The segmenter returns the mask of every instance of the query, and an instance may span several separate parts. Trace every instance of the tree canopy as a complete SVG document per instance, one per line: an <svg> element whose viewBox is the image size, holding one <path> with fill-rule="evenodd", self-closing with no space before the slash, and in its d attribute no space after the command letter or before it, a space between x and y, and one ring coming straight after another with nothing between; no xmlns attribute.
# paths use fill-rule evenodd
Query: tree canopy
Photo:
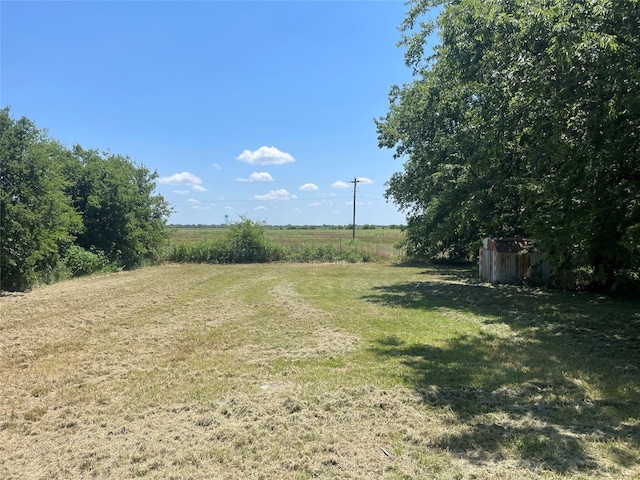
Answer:
<svg viewBox="0 0 640 480"><path fill-rule="evenodd" d="M77 238L77 244L86 249L96 249L102 251L113 261L125 268L136 268L146 261L155 260L166 237L165 221L170 212L170 208L162 196L154 195L156 172L151 173L146 167L137 165L127 157L111 153L101 154L95 150L84 150L76 144L71 151L73 162L67 165L69 174L74 180L67 189L75 209L81 212L84 228Z"/></svg>
<svg viewBox="0 0 640 480"><path fill-rule="evenodd" d="M166 236L165 224L170 208L162 196L154 194L156 174L120 155L105 154L75 146L70 150L48 137L45 131L37 128L28 118L11 119L9 107L5 107L0 112L0 290L26 290L38 280L62 268L70 252L78 259L78 248L105 258L114 266L120 268L134 268L157 258Z"/></svg>
<svg viewBox="0 0 640 480"><path fill-rule="evenodd" d="M9 109L0 110L0 279L3 290L23 290L33 282L37 272L54 268L60 258L60 253L73 243L74 235L81 230L81 217L72 207L63 189L65 182L57 156L61 149L59 145L49 139L26 118L14 121L9 116Z"/></svg>
<svg viewBox="0 0 640 480"><path fill-rule="evenodd" d="M394 156L405 160L402 170L391 177L386 195L408 213L408 251L419 256L469 257L484 236L530 236L549 257L556 270L565 269L587 272L590 283L609 290L639 281L640 261L640 73L640 9L638 0L593 0L587 3L575 0L460 0L456 1L414 0L402 28L406 65L414 71L414 82L391 90L389 112L377 122L379 146L394 149ZM431 56L425 56L425 40L436 32L441 40ZM439 12L435 22L421 21L430 10L437 7Z"/></svg>

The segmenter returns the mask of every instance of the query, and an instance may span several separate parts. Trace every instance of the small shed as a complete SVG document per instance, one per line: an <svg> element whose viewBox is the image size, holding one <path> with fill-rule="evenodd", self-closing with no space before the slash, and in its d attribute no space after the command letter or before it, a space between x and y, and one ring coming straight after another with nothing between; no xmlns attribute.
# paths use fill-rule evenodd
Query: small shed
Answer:
<svg viewBox="0 0 640 480"><path fill-rule="evenodd" d="M488 237L483 240L483 246L479 251L479 274L481 279L493 283L502 283L520 285L524 283L537 284L545 284L549 277L549 265L547 260L543 258L542 253L535 249L531 240L526 238L494 238Z"/></svg>

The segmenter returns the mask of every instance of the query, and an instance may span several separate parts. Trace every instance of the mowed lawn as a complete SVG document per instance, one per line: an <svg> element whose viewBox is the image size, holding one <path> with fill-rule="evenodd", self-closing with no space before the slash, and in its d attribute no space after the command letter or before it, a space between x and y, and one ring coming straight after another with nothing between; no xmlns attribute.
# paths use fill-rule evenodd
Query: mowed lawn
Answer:
<svg viewBox="0 0 640 480"><path fill-rule="evenodd" d="M0 478L193 478L212 479L273 478L429 479L640 478L640 303L587 295L478 283L474 269L396 266L372 264L167 265L62 282L22 294L4 294L0 299Z"/></svg>

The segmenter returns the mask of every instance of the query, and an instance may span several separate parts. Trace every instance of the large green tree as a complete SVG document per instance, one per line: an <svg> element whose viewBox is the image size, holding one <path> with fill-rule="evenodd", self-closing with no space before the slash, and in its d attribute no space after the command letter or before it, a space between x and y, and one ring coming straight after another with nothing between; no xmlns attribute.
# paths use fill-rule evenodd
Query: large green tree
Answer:
<svg viewBox="0 0 640 480"><path fill-rule="evenodd" d="M77 244L86 249L94 249L104 252L110 260L127 269L138 267L145 262L156 260L161 253L161 248L167 237L166 219L170 212L169 205L162 196L154 193L157 174L121 155L108 153L102 154L95 150L85 150L77 145L72 148L72 155L75 161L67 164L66 174L70 180L70 185L67 191L72 198L74 206L82 215L84 229L77 237Z"/></svg>
<svg viewBox="0 0 640 480"><path fill-rule="evenodd" d="M3 108L0 112L0 290L23 290L29 288L39 275L45 274L56 266L61 256L74 241L75 235L82 229L80 217L70 205L70 200L64 193L66 182L62 171L63 163L59 160L64 153L64 148L46 136L45 132L36 128L34 124L25 117L15 120L11 118L9 108Z"/></svg>
<svg viewBox="0 0 640 480"><path fill-rule="evenodd" d="M76 146L70 150L50 138L27 118L12 120L7 106L0 111L0 290L25 290L32 286L34 282L67 265L65 256L83 251L76 247L106 255L111 263L124 268L134 268L159 257L167 236L166 219L171 209L162 196L154 193L157 174L123 156L109 153L103 154Z"/></svg>
<svg viewBox="0 0 640 480"><path fill-rule="evenodd" d="M640 68L640 9L638 0L461 0L455 1L415 0L402 26L407 65L414 70L414 82L391 90L389 113L377 122L380 146L394 149L396 157L405 158L404 169L389 180L387 195L408 213L408 244L415 254L465 256L474 250L480 237L487 235L530 235L549 254L555 267L589 270L593 281L610 290L640 270ZM426 39L437 30L440 42L432 56L424 56ZM436 22L421 22L434 7L439 11Z"/></svg>

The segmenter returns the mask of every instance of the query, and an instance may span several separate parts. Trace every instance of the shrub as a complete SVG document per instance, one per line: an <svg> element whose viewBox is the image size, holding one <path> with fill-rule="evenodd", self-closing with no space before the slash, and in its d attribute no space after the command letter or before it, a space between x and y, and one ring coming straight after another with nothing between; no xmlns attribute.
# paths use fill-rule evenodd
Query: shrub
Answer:
<svg viewBox="0 0 640 480"><path fill-rule="evenodd" d="M230 225L225 238L225 242L229 249L231 256L231 263L251 263L266 262L268 255L269 243L265 235L265 228L266 226L264 222L255 222L245 217L241 217L241 221Z"/></svg>
<svg viewBox="0 0 640 480"><path fill-rule="evenodd" d="M96 273L114 270L104 252L97 250L88 251L79 246L73 245L69 249L62 263L72 277L76 277Z"/></svg>
<svg viewBox="0 0 640 480"><path fill-rule="evenodd" d="M224 237L216 242L204 242L193 245L180 244L172 248L167 255L168 261L195 263L218 263L222 264L237 263L261 263L286 259L290 254L284 247L272 244L265 236L265 224L261 222L255 222L241 216L241 221L230 225Z"/></svg>

